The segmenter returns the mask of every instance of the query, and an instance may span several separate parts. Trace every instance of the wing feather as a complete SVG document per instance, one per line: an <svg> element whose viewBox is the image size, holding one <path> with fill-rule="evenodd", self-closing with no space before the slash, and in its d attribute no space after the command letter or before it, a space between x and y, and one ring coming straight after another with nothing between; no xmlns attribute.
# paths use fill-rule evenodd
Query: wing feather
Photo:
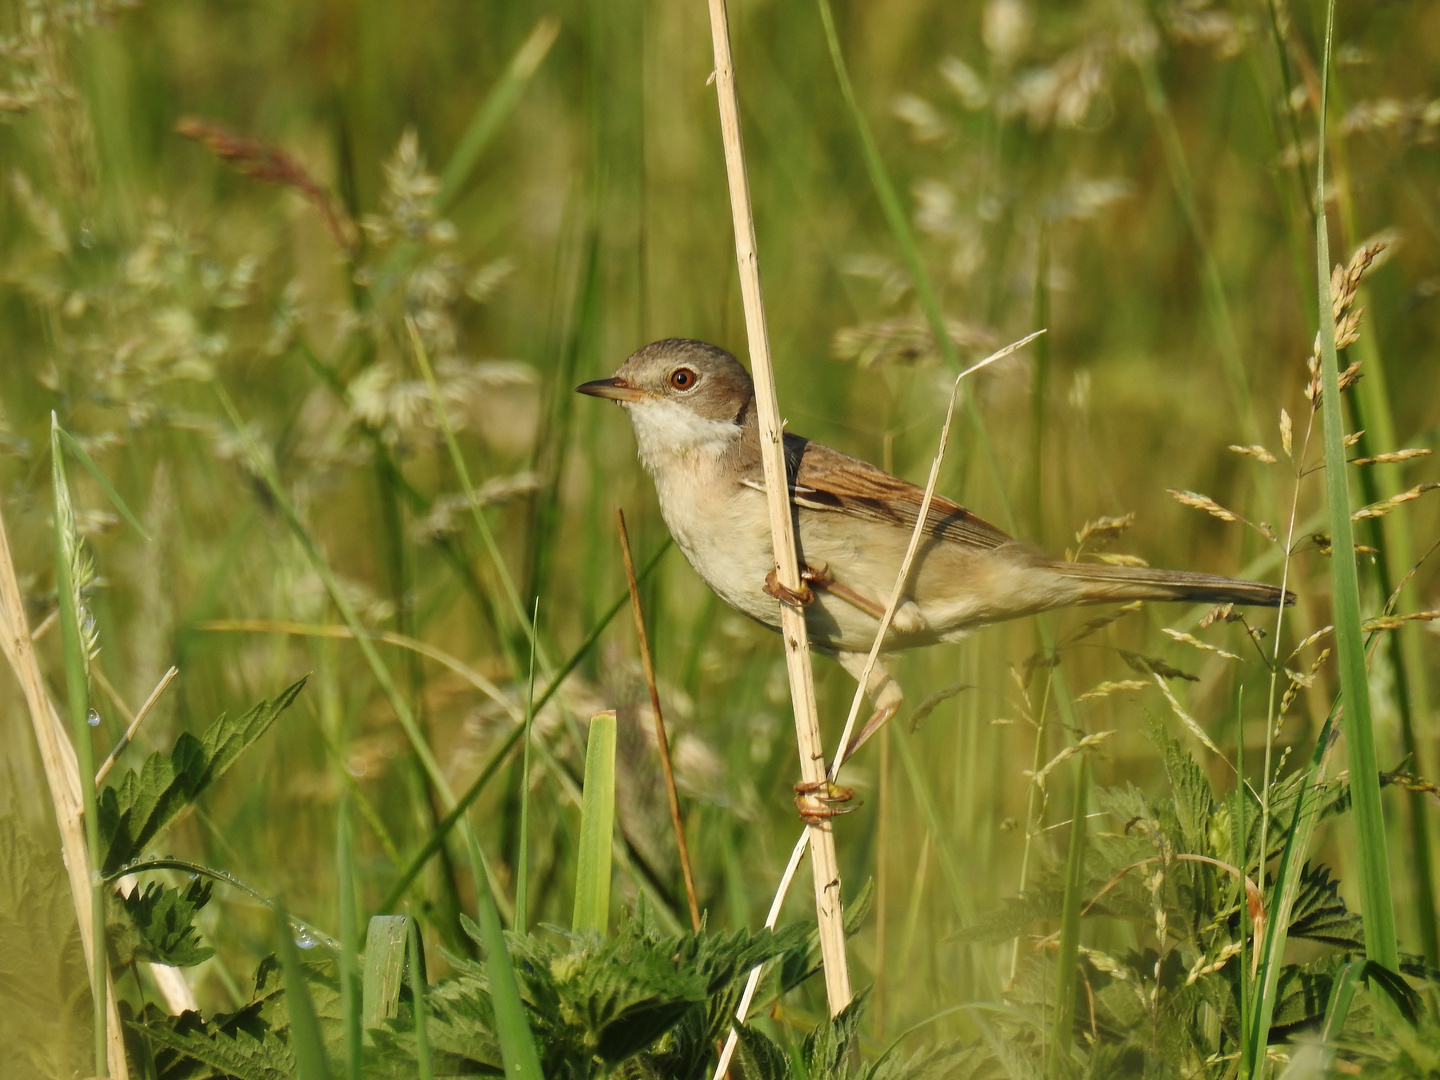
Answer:
<svg viewBox="0 0 1440 1080"><path fill-rule="evenodd" d="M908 533L914 529L923 499L923 490L862 461L797 436L787 435L785 441L794 502L800 507L821 512L835 512L863 520L892 525ZM932 498L927 524L929 533L941 541L990 551L1012 542L1011 536L950 500L937 495Z"/></svg>

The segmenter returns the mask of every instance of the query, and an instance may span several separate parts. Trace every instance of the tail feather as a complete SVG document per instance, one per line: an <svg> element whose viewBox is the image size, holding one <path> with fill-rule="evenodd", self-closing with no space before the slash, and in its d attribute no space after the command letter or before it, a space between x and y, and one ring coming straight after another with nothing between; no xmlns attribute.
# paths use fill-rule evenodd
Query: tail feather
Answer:
<svg viewBox="0 0 1440 1080"><path fill-rule="evenodd" d="M1294 604L1295 595L1274 585L1193 572L1117 566L1095 563L1060 562L1052 564L1055 572L1081 585L1080 595L1074 602L1084 604L1137 600L1225 603L1273 607Z"/></svg>

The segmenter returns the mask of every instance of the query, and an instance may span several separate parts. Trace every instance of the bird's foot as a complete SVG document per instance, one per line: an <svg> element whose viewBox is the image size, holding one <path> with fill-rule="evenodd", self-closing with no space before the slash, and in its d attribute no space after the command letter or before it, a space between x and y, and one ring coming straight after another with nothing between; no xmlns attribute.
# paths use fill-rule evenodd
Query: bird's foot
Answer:
<svg viewBox="0 0 1440 1080"><path fill-rule="evenodd" d="M795 794L794 802L801 818L807 825L820 825L835 817L858 809L858 805L848 805L854 796L853 790L835 784L827 778L817 781L797 783L794 788Z"/></svg>
<svg viewBox="0 0 1440 1080"><path fill-rule="evenodd" d="M776 570L772 569L766 577L763 591L768 595L791 607L802 610L815 601L815 594L806 577L809 567L801 575L801 583L799 589L791 589L780 582Z"/></svg>

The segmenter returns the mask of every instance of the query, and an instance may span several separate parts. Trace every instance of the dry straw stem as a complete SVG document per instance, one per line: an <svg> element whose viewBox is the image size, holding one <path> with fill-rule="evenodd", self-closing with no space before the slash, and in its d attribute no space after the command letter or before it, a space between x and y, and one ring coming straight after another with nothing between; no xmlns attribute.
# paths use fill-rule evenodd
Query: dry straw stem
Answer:
<svg viewBox="0 0 1440 1080"><path fill-rule="evenodd" d="M777 923L780 912L809 841L810 833L807 828L801 835L793 848L765 921L765 928L773 930ZM765 965L761 964L753 968L750 972L736 1011L736 1019L744 1024L754 997ZM712 1080L724 1080L738 1042L738 1032L732 1025L719 1058Z"/></svg>
<svg viewBox="0 0 1440 1080"><path fill-rule="evenodd" d="M1046 330L1040 329L1001 349L961 372L956 378L951 391L936 453L934 457L915 525L888 604L878 628L855 692L845 726L829 774L834 782L850 751L850 740L870 677L905 591L918 548L926 532L925 528L948 442L952 420L961 382L966 376L1010 355L1039 337Z"/></svg>
<svg viewBox="0 0 1440 1080"><path fill-rule="evenodd" d="M83 948L89 965L93 961L92 888L87 868L90 864L82 819L82 799L79 773L74 749L63 733L63 725L46 693L44 682L32 645L21 592L9 548L3 514L0 514L0 644L26 698L62 841L62 853L70 883ZM107 987L107 1055L109 1075L117 1080L129 1080L121 1026L112 985Z"/></svg>
<svg viewBox="0 0 1440 1080"><path fill-rule="evenodd" d="M701 919L691 862L680 809L668 741L662 714L652 657L638 590L638 585L623 510L617 508L617 520L629 592L643 666L651 701L653 718L673 827L675 832L692 928L698 932L701 928Z"/></svg>
<svg viewBox="0 0 1440 1080"><path fill-rule="evenodd" d="M139 728L172 680L178 675L178 668L171 666L137 712L130 717L127 729L96 772L95 783L98 788L104 781L118 759L133 739ZM123 705L117 695L114 700L118 704Z"/></svg>
<svg viewBox="0 0 1440 1080"><path fill-rule="evenodd" d="M798 591L801 587L782 442L783 432L775 387L758 265L753 218L745 166L725 0L709 0L717 93L732 210L739 273L756 394L761 449L778 580L783 586ZM840 878L831 822L821 821L808 826L821 950L830 1013L837 1016L852 999L845 947ZM781 604L781 627L795 717L802 782L819 787L826 781L825 759L810 663L808 635L803 614L789 605Z"/></svg>

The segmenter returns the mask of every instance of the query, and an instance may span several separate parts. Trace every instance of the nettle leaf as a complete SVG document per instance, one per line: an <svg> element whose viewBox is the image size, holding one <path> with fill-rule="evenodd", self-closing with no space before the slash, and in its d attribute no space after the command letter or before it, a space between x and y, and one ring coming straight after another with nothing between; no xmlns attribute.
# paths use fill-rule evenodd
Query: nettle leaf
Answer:
<svg viewBox="0 0 1440 1080"><path fill-rule="evenodd" d="M1335 958L1328 958L1315 964L1307 965L1287 965L1282 968L1276 984L1276 1003L1271 1033L1271 1042L1283 1041L1290 1033L1315 1024L1324 1017L1334 979L1334 969L1340 962Z"/></svg>
<svg viewBox="0 0 1440 1080"><path fill-rule="evenodd" d="M782 957L780 967L805 956L813 929L800 925L779 930L666 936L641 915L622 924L615 936L603 941L592 935L557 932L568 947L534 935L507 935L507 943L530 1021L544 1053L545 1075L568 1076L570 1064L598 1059L612 1066L623 1062L636 1076L686 1076L697 1073L727 1030L744 980L753 965ZM432 988L426 999L432 1015L428 1030L432 1050L481 1067L499 1066L493 1012L483 966L455 958L458 975ZM398 1047L404 1040L396 1020L390 1034ZM464 917L461 923L474 938L480 932Z"/></svg>
<svg viewBox="0 0 1440 1080"><path fill-rule="evenodd" d="M213 955L214 950L203 945L193 922L195 915L211 899L212 883L197 878L182 890L155 883L136 889L128 896L116 896L111 907L123 912L125 918L116 925L112 925L109 932L122 964L138 961L155 962L177 967L195 966Z"/></svg>
<svg viewBox="0 0 1440 1080"><path fill-rule="evenodd" d="M186 1012L177 1017L167 1017L151 1004L133 1025L141 1029L153 1048L158 1080L180 1080L198 1075L217 1075L245 1080L291 1080L294 1074L294 1061L287 1038L269 1024L263 1016L263 1003L258 1001L235 1013L219 1015L208 1021L196 1012ZM196 1063L209 1067L209 1072L195 1070Z"/></svg>
<svg viewBox="0 0 1440 1080"><path fill-rule="evenodd" d="M1308 862L1302 870L1300 888L1291 913L1291 921L1288 932L1290 937L1300 937L1323 942L1348 951L1364 952L1363 924L1360 914L1349 911L1338 893L1339 881L1331 877L1329 867Z"/></svg>
<svg viewBox="0 0 1440 1080"><path fill-rule="evenodd" d="M850 1075L846 1065L852 1043L858 1034L859 1026L869 993L862 990L838 1016L821 1021L802 1042L801 1053L806 1075L814 1080L839 1080Z"/></svg>
<svg viewBox="0 0 1440 1080"><path fill-rule="evenodd" d="M747 1025L738 1029L737 1058L744 1076L756 1080L790 1080L794 1075L792 1064L783 1050L764 1034Z"/></svg>
<svg viewBox="0 0 1440 1080"><path fill-rule="evenodd" d="M118 782L101 789L98 801L98 823L105 854L102 870L107 874L137 859L149 844L175 817L233 764L243 750L260 738L297 696L307 680L301 678L272 700L262 702L242 716L232 719L223 714L198 738L187 732L180 735L170 753L156 752L146 759L138 773L127 769Z"/></svg>
<svg viewBox="0 0 1440 1080"><path fill-rule="evenodd" d="M1191 755L1156 721L1152 727L1152 739L1163 752L1175 813L1183 840L1183 850L1193 853L1205 853L1208 849L1208 835L1211 816L1214 810L1214 792L1203 770Z"/></svg>

